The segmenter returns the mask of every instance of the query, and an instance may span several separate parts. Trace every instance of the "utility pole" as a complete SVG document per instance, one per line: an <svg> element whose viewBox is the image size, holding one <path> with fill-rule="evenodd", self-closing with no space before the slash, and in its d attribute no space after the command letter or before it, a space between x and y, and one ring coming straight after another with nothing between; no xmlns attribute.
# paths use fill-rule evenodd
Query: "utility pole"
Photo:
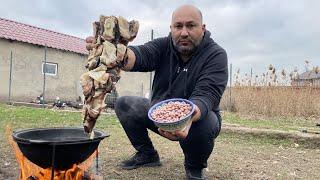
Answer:
<svg viewBox="0 0 320 180"><path fill-rule="evenodd" d="M42 100L42 105L44 109L45 105L44 107L45 100L45 94L46 78L46 70L47 54L47 47L45 44L44 58L43 73L43 85ZM41 96L40 99L41 101Z"/></svg>
<svg viewBox="0 0 320 180"><path fill-rule="evenodd" d="M228 105L229 111L233 108L231 108L232 106L232 89L231 91L232 87L232 63L230 63L230 67L229 82L229 107Z"/></svg>
<svg viewBox="0 0 320 180"><path fill-rule="evenodd" d="M11 90L12 86L11 88L12 84L12 65L13 53L11 50L10 57L10 69L9 74L10 72L9 77L9 95L8 100L11 105Z"/></svg>
<svg viewBox="0 0 320 180"><path fill-rule="evenodd" d="M250 77L250 86L252 86L252 82L253 72L253 70L251 66Z"/></svg>

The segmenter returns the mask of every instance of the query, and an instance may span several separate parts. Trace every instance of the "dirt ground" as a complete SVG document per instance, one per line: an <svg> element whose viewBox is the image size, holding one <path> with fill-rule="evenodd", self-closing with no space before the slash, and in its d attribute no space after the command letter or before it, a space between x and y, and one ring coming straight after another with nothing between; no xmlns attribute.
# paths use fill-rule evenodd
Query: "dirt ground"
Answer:
<svg viewBox="0 0 320 180"><path fill-rule="evenodd" d="M249 135L233 133L221 133L217 139L214 151L208 162L208 168L204 171L208 179L320 179L320 147L316 147L306 144L301 144L296 141L256 137ZM134 170L122 170L116 166L120 161L132 155L134 151L120 126L116 124L103 130L112 135L101 142L99 149L99 165L98 174L105 179L165 179L185 179L183 164L183 157L182 152L177 142L172 142L160 137L154 133L150 133L155 146L159 153L163 165L159 167L147 168L141 168ZM7 142L7 138L1 132L0 159L0 179L18 179L19 175L19 168L11 147ZM97 173L93 166L89 172Z"/></svg>

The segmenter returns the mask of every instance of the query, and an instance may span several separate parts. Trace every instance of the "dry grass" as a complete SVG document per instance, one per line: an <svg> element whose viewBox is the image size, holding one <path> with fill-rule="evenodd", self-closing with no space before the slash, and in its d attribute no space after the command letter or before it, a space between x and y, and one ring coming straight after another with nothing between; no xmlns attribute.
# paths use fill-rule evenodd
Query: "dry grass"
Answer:
<svg viewBox="0 0 320 180"><path fill-rule="evenodd" d="M320 88L312 87L232 87L231 92L231 99L230 96L230 89L227 89L222 99L221 104L222 109L228 110L232 110L238 112L242 114L263 115L271 117L278 116L284 116L314 118L320 118Z"/></svg>

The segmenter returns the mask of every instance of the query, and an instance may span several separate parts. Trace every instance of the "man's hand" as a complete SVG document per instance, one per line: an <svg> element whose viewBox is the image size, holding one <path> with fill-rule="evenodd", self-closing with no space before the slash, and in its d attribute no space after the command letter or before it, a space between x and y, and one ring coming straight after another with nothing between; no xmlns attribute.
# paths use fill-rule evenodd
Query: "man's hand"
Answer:
<svg viewBox="0 0 320 180"><path fill-rule="evenodd" d="M187 125L181 130L179 130L172 132L165 131L159 128L158 130L160 134L170 140L174 141L178 141L186 138L187 137L192 124L192 120L188 121Z"/></svg>
<svg viewBox="0 0 320 180"><path fill-rule="evenodd" d="M163 136L170 140L175 141L183 140L184 139L188 136L190 128L191 128L192 123L198 121L200 119L201 113L199 108L195 105L195 109L194 114L185 127L181 130L179 130L172 132L165 131L159 128L158 127L159 134Z"/></svg>
<svg viewBox="0 0 320 180"><path fill-rule="evenodd" d="M96 44L96 39L92 36L90 36L85 39L86 43L86 49L89 51L93 49L95 44Z"/></svg>

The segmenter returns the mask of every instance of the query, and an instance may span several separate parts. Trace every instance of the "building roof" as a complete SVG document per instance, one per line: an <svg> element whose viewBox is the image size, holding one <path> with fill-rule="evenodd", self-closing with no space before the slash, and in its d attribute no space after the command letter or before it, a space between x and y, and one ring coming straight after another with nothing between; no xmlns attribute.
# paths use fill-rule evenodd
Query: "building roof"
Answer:
<svg viewBox="0 0 320 180"><path fill-rule="evenodd" d="M303 80L314 79L320 79L320 73L317 74L315 71L308 71L306 72L305 72L299 75L299 79L305 79Z"/></svg>
<svg viewBox="0 0 320 180"><path fill-rule="evenodd" d="M0 38L28 43L38 45L45 46L53 48L62 50L69 51L81 54L89 54L85 47L86 45L85 40L80 38L64 34L33 26L13 21L1 18L0 19Z"/></svg>

